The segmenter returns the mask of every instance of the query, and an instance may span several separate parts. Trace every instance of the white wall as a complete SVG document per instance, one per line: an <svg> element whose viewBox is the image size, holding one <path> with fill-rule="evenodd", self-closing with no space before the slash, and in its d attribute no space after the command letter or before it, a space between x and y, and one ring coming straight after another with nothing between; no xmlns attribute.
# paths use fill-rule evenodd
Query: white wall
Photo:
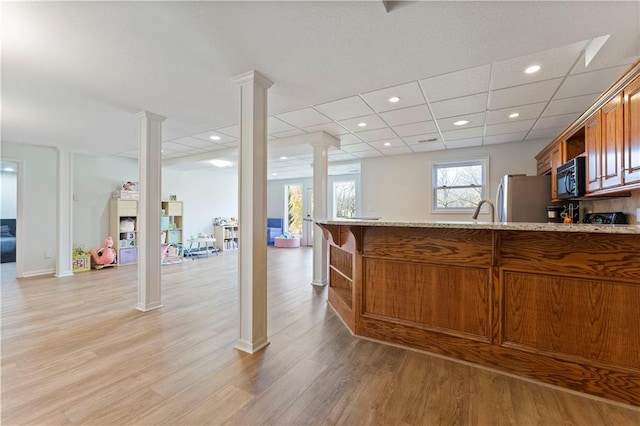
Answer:
<svg viewBox="0 0 640 426"><path fill-rule="evenodd" d="M17 212L17 172L8 172L0 171L1 206L0 217L11 219L16 218Z"/></svg>
<svg viewBox="0 0 640 426"><path fill-rule="evenodd" d="M73 159L74 169L73 174L74 182L73 186L75 198L73 204L73 234L72 239L74 246L83 245L86 251L93 247L100 247L105 238L109 235L109 203L113 192L119 188L122 181L138 181L138 165L137 160L128 158L112 156L97 157L79 154L75 154ZM118 236L112 236L116 242Z"/></svg>
<svg viewBox="0 0 640 426"><path fill-rule="evenodd" d="M21 160L22 178L22 222L18 225L23 232L18 238L21 245L17 248L22 254L22 270L23 276L35 275L54 272L57 244L56 228L57 224L57 153L55 149L26 145L2 142L2 157ZM52 254L51 258L45 259L44 255L45 251Z"/></svg>
<svg viewBox="0 0 640 426"><path fill-rule="evenodd" d="M471 220L470 213L432 213L432 174L431 163L435 161L451 161L482 158L488 158L489 169L487 177L489 185L487 197L494 200L499 178L506 174L524 173L535 176L537 170L535 156L549 141L536 141L494 145L483 147L430 152L400 156L363 159L361 163L361 211L363 216L374 216L391 221L460 220ZM490 220L489 213L480 216L478 220Z"/></svg>

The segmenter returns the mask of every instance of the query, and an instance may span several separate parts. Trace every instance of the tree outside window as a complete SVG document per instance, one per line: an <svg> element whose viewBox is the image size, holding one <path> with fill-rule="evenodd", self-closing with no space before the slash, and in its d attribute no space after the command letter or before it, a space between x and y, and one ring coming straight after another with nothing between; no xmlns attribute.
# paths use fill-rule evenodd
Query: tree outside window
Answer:
<svg viewBox="0 0 640 426"><path fill-rule="evenodd" d="M303 211L302 184L298 184L296 185L286 185L287 197L287 232L298 235L302 235Z"/></svg>
<svg viewBox="0 0 640 426"><path fill-rule="evenodd" d="M434 210L472 210L484 196L486 183L486 160L474 160L451 163L434 163L433 168L433 182L434 198L433 202Z"/></svg>
<svg viewBox="0 0 640 426"><path fill-rule="evenodd" d="M334 218L350 218L356 216L356 196L355 181L344 181L340 182L334 182Z"/></svg>

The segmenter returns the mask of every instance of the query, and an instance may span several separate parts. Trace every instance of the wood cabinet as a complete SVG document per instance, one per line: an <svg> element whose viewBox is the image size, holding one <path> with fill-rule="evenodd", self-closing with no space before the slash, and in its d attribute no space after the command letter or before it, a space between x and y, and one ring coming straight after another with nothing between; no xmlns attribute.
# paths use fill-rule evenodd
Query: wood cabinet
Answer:
<svg viewBox="0 0 640 426"><path fill-rule="evenodd" d="M640 405L640 320L637 303L640 298L640 243L637 234L608 234L592 232L562 232L423 227L403 227L390 225L336 224L320 224L329 243L329 304L355 335L410 347L482 365L622 402Z"/></svg>
<svg viewBox="0 0 640 426"><path fill-rule="evenodd" d="M587 158L586 165L586 191L591 192L599 190L601 187L601 153L602 149L601 136L601 129L600 110L595 115L588 120L585 126L585 150Z"/></svg>
<svg viewBox="0 0 640 426"><path fill-rule="evenodd" d="M133 264L137 263L138 255L137 235L138 235L138 200L111 199L110 204L110 233L114 242L114 248L116 252L117 265Z"/></svg>
<svg viewBox="0 0 640 426"><path fill-rule="evenodd" d="M556 145L551 151L550 153L551 179L551 197L553 200L557 199L557 181L556 177L557 173L557 168L563 164L565 160L564 150L565 144L562 142Z"/></svg>
<svg viewBox="0 0 640 426"><path fill-rule="evenodd" d="M601 185L602 189L610 188L622 185L623 181L623 140L624 142L623 129L624 124L623 117L623 111L622 92L601 109L602 152L601 156L602 170L602 180Z"/></svg>
<svg viewBox="0 0 640 426"><path fill-rule="evenodd" d="M624 149L625 171L624 182L627 184L640 184L640 76L624 90L624 105L625 127Z"/></svg>

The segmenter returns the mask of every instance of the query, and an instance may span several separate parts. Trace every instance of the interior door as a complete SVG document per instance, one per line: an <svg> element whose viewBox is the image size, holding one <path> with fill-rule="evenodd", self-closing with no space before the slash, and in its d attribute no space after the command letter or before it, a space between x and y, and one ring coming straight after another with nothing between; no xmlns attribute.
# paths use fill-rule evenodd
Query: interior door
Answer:
<svg viewBox="0 0 640 426"><path fill-rule="evenodd" d="M313 246L313 240L314 224L312 219L313 215L313 188L307 188L304 194L304 207L303 211L304 217L302 238L301 241L301 245L308 246Z"/></svg>

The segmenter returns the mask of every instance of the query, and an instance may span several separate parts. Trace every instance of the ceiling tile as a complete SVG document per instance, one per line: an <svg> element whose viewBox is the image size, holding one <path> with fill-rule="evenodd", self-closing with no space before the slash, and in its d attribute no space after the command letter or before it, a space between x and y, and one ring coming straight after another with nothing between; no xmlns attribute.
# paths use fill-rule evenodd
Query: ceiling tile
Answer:
<svg viewBox="0 0 640 426"><path fill-rule="evenodd" d="M278 133L272 133L275 137L279 138L283 138L300 135L306 133L304 131L297 129L293 129L295 130L291 130Z"/></svg>
<svg viewBox="0 0 640 426"><path fill-rule="evenodd" d="M562 77L568 74L578 57L582 54L582 50L588 41L579 42L544 51L495 63L492 74L492 81L491 85L493 90L509 87L517 86L530 83ZM526 74L523 70L532 65L538 65L542 68L537 72L532 74Z"/></svg>
<svg viewBox="0 0 640 426"><path fill-rule="evenodd" d="M219 144L233 141L233 140L237 139L237 135L235 137L213 131L209 131L192 136L194 137L208 142L215 143L219 143ZM212 140L210 136L216 136L220 138L219 140Z"/></svg>
<svg viewBox="0 0 640 426"><path fill-rule="evenodd" d="M489 109L494 110L512 107L546 101L549 101L563 79L554 79L505 89L496 90L492 91L489 103Z"/></svg>
<svg viewBox="0 0 640 426"><path fill-rule="evenodd" d="M528 132L518 132L520 133L501 134L499 135L485 136L484 141L485 145L497 144L513 142L518 142L523 141Z"/></svg>
<svg viewBox="0 0 640 426"><path fill-rule="evenodd" d="M414 152L423 152L443 150L446 149L444 144L441 142L427 142L425 143L421 143L409 146Z"/></svg>
<svg viewBox="0 0 640 426"><path fill-rule="evenodd" d="M596 55L596 57L590 62L588 66L585 66L585 60L580 61L574 69L573 69L571 74L578 74L614 67L618 67L626 69L639 58L635 56L624 58L610 58L601 63L598 59L604 59L604 55ZM623 70L619 73L622 74Z"/></svg>
<svg viewBox="0 0 640 426"><path fill-rule="evenodd" d="M539 119L534 128L534 130L538 130L542 129L562 127L563 128L567 126L577 118L578 114L566 114L557 116L545 117Z"/></svg>
<svg viewBox="0 0 640 426"><path fill-rule="evenodd" d="M460 120L465 120L470 122L463 127L478 127L484 125L485 117L485 112L479 112L481 113L469 114L461 116L456 116L438 120L438 125L441 131L446 131L457 130L462 127L452 124Z"/></svg>
<svg viewBox="0 0 640 426"><path fill-rule="evenodd" d="M383 154L376 150L373 150L369 151L365 151L353 153L354 156L360 158L366 158L379 157L383 156Z"/></svg>
<svg viewBox="0 0 640 426"><path fill-rule="evenodd" d="M374 113L368 105L358 96L353 96L348 98L343 99L314 106L315 109L335 121L339 121L351 118L368 115Z"/></svg>
<svg viewBox="0 0 640 426"><path fill-rule="evenodd" d="M432 117L426 104L379 113L380 117L390 126L395 126L431 120Z"/></svg>
<svg viewBox="0 0 640 426"><path fill-rule="evenodd" d="M542 115L543 116L550 116L566 114L570 113L579 114L585 111L595 100L598 97L599 93L597 94L592 94L569 98L562 99L551 101L549 105Z"/></svg>
<svg viewBox="0 0 640 426"><path fill-rule="evenodd" d="M230 136L234 139L239 139L240 135L239 127L238 124L226 127L217 129L214 130L215 133L219 133L225 135Z"/></svg>
<svg viewBox="0 0 640 426"><path fill-rule="evenodd" d="M557 128L539 129L535 129L530 131L525 140L538 140L545 139L550 141L553 139L563 131L565 127L555 127Z"/></svg>
<svg viewBox="0 0 640 426"><path fill-rule="evenodd" d="M437 129L433 121L427 121L399 126L395 126L393 129L397 135L402 137L437 132Z"/></svg>
<svg viewBox="0 0 640 426"><path fill-rule="evenodd" d="M418 83L416 81L404 84L362 94L362 98L378 113L417 105L424 104L425 100ZM395 103L389 102L389 98L394 96L400 97L400 101Z"/></svg>
<svg viewBox="0 0 640 426"><path fill-rule="evenodd" d="M346 153L339 151L335 152L337 153L329 153L329 158L333 161L341 161L352 160L355 158L353 154Z"/></svg>
<svg viewBox="0 0 640 426"><path fill-rule="evenodd" d="M392 139L398 137L392 130L388 128L383 128L385 129L372 130L364 132L359 132L358 135L361 138L366 142L370 142L378 140L388 139Z"/></svg>
<svg viewBox="0 0 640 426"><path fill-rule="evenodd" d="M344 134L346 135L342 135L339 137L341 146L349 145L354 144L361 143L364 141L355 135L351 134Z"/></svg>
<svg viewBox="0 0 640 426"><path fill-rule="evenodd" d="M490 136L502 134L522 132L526 132L530 130L533 125L536 121L534 118L529 120L523 120L505 123L490 125L486 126L485 136Z"/></svg>
<svg viewBox="0 0 640 426"><path fill-rule="evenodd" d="M447 149L455 149L464 148L477 147L482 145L483 141L482 136L477 138L473 138L463 139L453 141L449 141L444 144Z"/></svg>
<svg viewBox="0 0 640 426"><path fill-rule="evenodd" d="M227 147L238 147L239 145L239 141L237 140L223 144Z"/></svg>
<svg viewBox="0 0 640 426"><path fill-rule="evenodd" d="M409 154L413 153L412 149L406 146L402 146L404 147L393 147L381 149L379 150L385 155L398 155Z"/></svg>
<svg viewBox="0 0 640 426"><path fill-rule="evenodd" d="M442 132L442 135L444 139L445 143L447 143L454 140L471 138L482 137L483 133L483 127L476 127L474 128L469 128L457 130Z"/></svg>
<svg viewBox="0 0 640 426"><path fill-rule="evenodd" d="M488 111L486 121L487 124L498 124L538 118L548 102L540 102L531 104L495 110ZM516 118L509 118L510 113L517 113L520 115Z"/></svg>
<svg viewBox="0 0 640 426"><path fill-rule="evenodd" d="M375 129L379 129L387 127L386 123L378 116L374 114L370 115L339 121L339 124L349 130L353 132L361 132ZM357 125L361 123L366 123L366 126L362 127Z"/></svg>
<svg viewBox="0 0 640 426"><path fill-rule="evenodd" d="M191 147L181 144L173 142L163 142L162 145L162 150L167 149L172 151L181 152L191 149Z"/></svg>
<svg viewBox="0 0 640 426"><path fill-rule="evenodd" d="M330 122L331 120L322 114L312 108L306 108L276 115L277 118L283 120L283 121L299 128L307 127Z"/></svg>
<svg viewBox="0 0 640 426"><path fill-rule="evenodd" d="M441 141L440 133L428 133L430 134L425 134L406 137L403 138L403 141L408 145L412 145L424 143L435 143L433 142L420 142L423 141L428 141L432 139L436 139L436 141Z"/></svg>
<svg viewBox="0 0 640 426"><path fill-rule="evenodd" d="M406 147L407 145L400 139L393 139L389 140L383 140L372 142L369 145L376 149L380 150L401 147Z"/></svg>
<svg viewBox="0 0 640 426"><path fill-rule="evenodd" d="M626 66L608 68L596 71L579 74L569 76L559 89L554 99L560 99L595 93L601 93L610 85L625 71Z"/></svg>
<svg viewBox="0 0 640 426"><path fill-rule="evenodd" d="M463 97L488 91L489 85L491 65L487 64L478 67L457 71L451 73L420 80L420 83L429 102L435 102L447 99Z"/></svg>
<svg viewBox="0 0 640 426"><path fill-rule="evenodd" d="M208 141L200 139L189 137L184 138L177 139L170 141L177 143L189 146L195 148L200 148L207 149L212 146L218 145L211 140Z"/></svg>
<svg viewBox="0 0 640 426"><path fill-rule="evenodd" d="M336 123L327 123L303 128L303 130L307 132L324 131L329 134L333 136L338 136L343 135L349 133L349 131L343 127Z"/></svg>
<svg viewBox="0 0 640 426"><path fill-rule="evenodd" d="M430 103L434 115L437 120L444 118L485 111L487 104L487 92L453 99Z"/></svg>
<svg viewBox="0 0 640 426"><path fill-rule="evenodd" d="M296 128L282 121L277 118L273 116L269 116L267 123L267 133L273 134L293 130Z"/></svg>
<svg viewBox="0 0 640 426"><path fill-rule="evenodd" d="M341 150L349 153L352 153L370 150L374 149L369 144L365 143L357 143L355 144L354 144L342 146Z"/></svg>

